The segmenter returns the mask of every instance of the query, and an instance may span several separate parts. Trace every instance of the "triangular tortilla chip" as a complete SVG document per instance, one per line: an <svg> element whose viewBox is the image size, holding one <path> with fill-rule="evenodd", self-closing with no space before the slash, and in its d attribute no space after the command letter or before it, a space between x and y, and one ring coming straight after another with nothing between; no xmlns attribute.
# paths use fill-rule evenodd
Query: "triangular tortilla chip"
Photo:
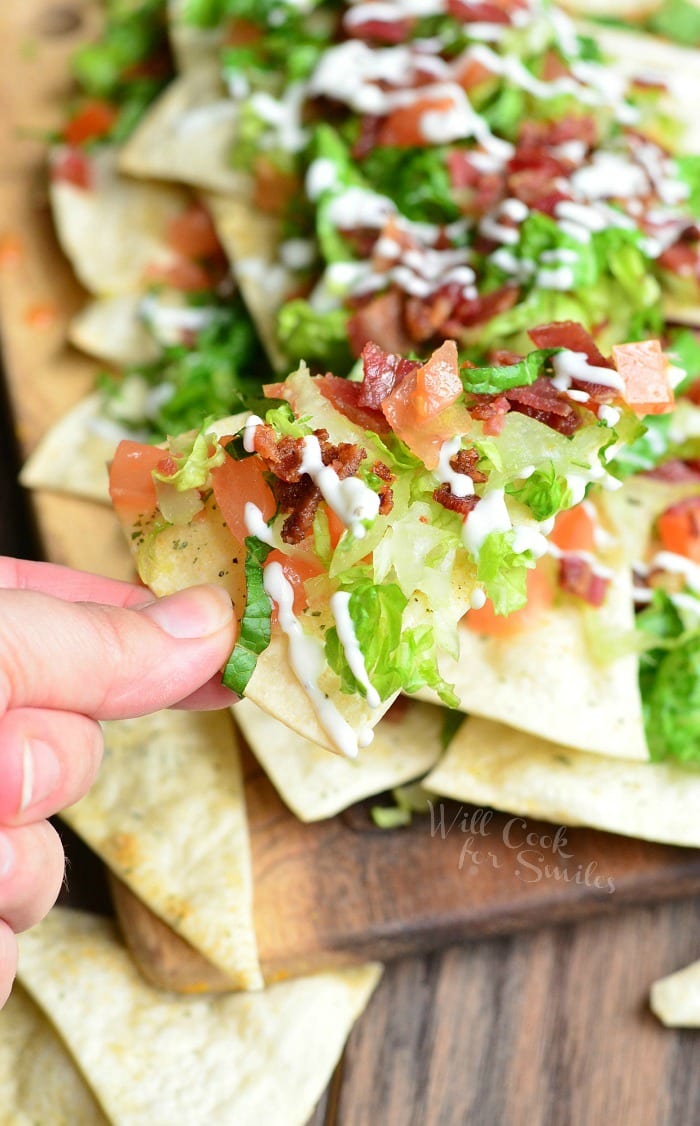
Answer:
<svg viewBox="0 0 700 1126"><path fill-rule="evenodd" d="M460 630L460 660L445 659L440 666L446 680L455 685L461 708L466 712L507 723L548 740L591 752L629 759L647 759L636 655L623 656L606 664L593 660L581 606L570 603L551 606L536 625L512 637L501 638L479 635L464 628ZM605 629L623 634L634 629L634 615L629 571L618 567L601 613Z"/></svg>
<svg viewBox="0 0 700 1126"><path fill-rule="evenodd" d="M221 47L223 43L225 23L210 29L197 27L187 19L188 0L168 0L167 12L169 35L178 71L184 72L204 62L218 63Z"/></svg>
<svg viewBox="0 0 700 1126"><path fill-rule="evenodd" d="M234 717L256 757L288 806L301 821L308 822L330 817L357 801L419 777L434 766L442 752L440 737L444 712L439 708L415 701L406 701L405 710L397 718L387 717L376 726L373 742L354 761L329 754L327 749L298 736L247 699L242 699L233 710Z"/></svg>
<svg viewBox="0 0 700 1126"><path fill-rule="evenodd" d="M681 970L655 982L652 986L650 997L650 1007L662 1023L670 1027L700 1028L700 960Z"/></svg>
<svg viewBox="0 0 700 1126"><path fill-rule="evenodd" d="M115 151L105 146L89 154L91 184L87 189L57 178L51 181L50 197L59 240L80 281L92 293L103 296L137 292L147 284L149 271L167 267L175 261L175 254L165 241L168 224L187 206L189 194L176 186L129 180L117 174Z"/></svg>
<svg viewBox="0 0 700 1126"><path fill-rule="evenodd" d="M248 189L249 177L231 167L230 153L237 129L237 107L224 88L220 78L218 65L203 65L192 69L169 85L149 110L120 153L119 168L124 173L147 179L172 180L200 188L229 193L245 193Z"/></svg>
<svg viewBox="0 0 700 1126"><path fill-rule="evenodd" d="M572 14L584 17L626 20L631 22L642 21L646 19L661 7L664 0L559 0L560 6Z"/></svg>
<svg viewBox="0 0 700 1126"><path fill-rule="evenodd" d="M138 363L147 363L157 359L159 352L159 347L140 314L141 294L126 294L113 297L97 299L88 303L68 325L68 339L74 346L95 358L119 368Z"/></svg>
<svg viewBox="0 0 700 1126"><path fill-rule="evenodd" d="M109 504L109 487L107 466L120 439L126 436L123 430L116 424L102 418L100 412L101 396L95 393L81 401L47 432L21 470L20 481L27 488L64 492Z"/></svg>
<svg viewBox="0 0 700 1126"><path fill-rule="evenodd" d="M642 476L628 478L622 489L601 495L597 501L607 514L616 534L626 559L631 564L645 560L649 546L653 525L659 515L672 505L688 496L698 494L698 482L675 484Z"/></svg>
<svg viewBox="0 0 700 1126"><path fill-rule="evenodd" d="M471 803L487 805L516 814L571 825L585 825L625 835L672 844L700 847L700 773L669 763L635 763L577 751L481 718L469 717L461 725L439 765L423 780L426 787L444 796Z"/></svg>
<svg viewBox="0 0 700 1126"><path fill-rule="evenodd" d="M0 1115L4 1126L91 1126L109 1126L108 1122L62 1041L40 1010L20 986L16 983L12 993L0 1015Z"/></svg>
<svg viewBox="0 0 700 1126"><path fill-rule="evenodd" d="M143 718L105 723L105 756L97 781L85 797L61 816L151 909L232 979L232 988L252 989L263 985L257 958L252 909L252 878L244 790L236 736L229 714L170 711Z"/></svg>
<svg viewBox="0 0 700 1126"><path fill-rule="evenodd" d="M329 1079L354 1021L364 1009L381 970L376 964L294 980L253 995L229 995L192 999L155 991L141 980L108 920L57 909L39 926L21 937L21 981L56 1024L112 1120L122 1126L170 1126L180 1122L192 1126L258 1126L265 1122L304 1126Z"/></svg>

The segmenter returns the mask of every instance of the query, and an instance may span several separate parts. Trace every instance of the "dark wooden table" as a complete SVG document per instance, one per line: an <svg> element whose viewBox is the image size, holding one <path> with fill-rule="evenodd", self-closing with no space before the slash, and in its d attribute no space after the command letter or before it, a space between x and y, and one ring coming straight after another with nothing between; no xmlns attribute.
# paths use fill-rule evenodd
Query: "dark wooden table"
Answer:
<svg viewBox="0 0 700 1126"><path fill-rule="evenodd" d="M429 956L403 959L388 966L380 986L351 1037L343 1059L313 1119L312 1126L385 1126L692 1126L700 1121L700 1032L664 1030L647 1009L650 982L700 957L700 901L677 901L666 905L613 911L608 917L574 925L542 928L533 933L483 940ZM38 558L39 548L25 501L16 484L16 452L6 402L0 401L0 553ZM72 903L107 910L107 900L101 871L77 840L64 833L69 858L68 897Z"/></svg>

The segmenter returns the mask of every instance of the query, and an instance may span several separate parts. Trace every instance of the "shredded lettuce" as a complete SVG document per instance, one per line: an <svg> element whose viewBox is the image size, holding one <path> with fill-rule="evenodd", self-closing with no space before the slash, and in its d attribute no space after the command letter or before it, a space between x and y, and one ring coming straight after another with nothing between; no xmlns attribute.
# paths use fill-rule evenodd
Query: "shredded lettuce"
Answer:
<svg viewBox="0 0 700 1126"><path fill-rule="evenodd" d="M339 374L346 372L353 362L347 337L348 311L341 308L323 312L317 311L305 299L296 299L283 306L278 315L277 324L277 336L291 364L304 359L320 367L325 367Z"/></svg>
<svg viewBox="0 0 700 1126"><path fill-rule="evenodd" d="M630 444L621 448L617 453L610 467L618 477L624 478L633 474L650 471L669 458L671 449L671 433L672 415L648 416L644 421L645 431Z"/></svg>
<svg viewBox="0 0 700 1126"><path fill-rule="evenodd" d="M175 473L164 473L155 468L152 472L153 478L175 488L179 492L203 488L207 483L211 469L222 464L226 455L222 446L207 435L206 424L194 437L186 435L170 440L170 458L177 466Z"/></svg>
<svg viewBox="0 0 700 1126"><path fill-rule="evenodd" d="M649 30L687 47L700 45L700 12L696 6L688 0L663 0L658 9L649 16L646 25Z"/></svg>
<svg viewBox="0 0 700 1126"><path fill-rule="evenodd" d="M504 366L462 367L460 373L464 388L468 393L493 395L509 389L532 384L540 374L547 360L562 349L552 348L532 351L521 360L513 364Z"/></svg>
<svg viewBox="0 0 700 1126"><path fill-rule="evenodd" d="M640 685L643 701L647 739L652 759L657 761L672 758L689 765L700 765L700 629L686 629L682 618L669 595L662 591L655 591L652 604L638 615L636 621L637 629L647 634L649 647L640 659Z"/></svg>
<svg viewBox="0 0 700 1126"><path fill-rule="evenodd" d="M452 222L460 217L460 210L456 202L447 167L445 149L441 147L410 148L382 146L375 149L362 162L362 170L373 189L393 199L402 215L415 222L436 223L442 224Z"/></svg>
<svg viewBox="0 0 700 1126"><path fill-rule="evenodd" d="M487 596L491 599L496 614L506 615L522 608L527 601L526 570L535 567L535 559L530 551L516 553L513 549L514 531L489 533L480 549L477 571L477 579L484 584Z"/></svg>
<svg viewBox="0 0 700 1126"><path fill-rule="evenodd" d="M243 695L256 666L258 657L270 644L272 604L263 586L263 565L271 548L255 537L247 537L245 541L246 558L244 567L247 593L245 609L241 620L239 636L223 672L223 684L239 695Z"/></svg>
<svg viewBox="0 0 700 1126"><path fill-rule="evenodd" d="M536 470L520 485L507 485L506 492L514 496L522 503L529 507L536 520L543 521L555 515L562 510L570 507L572 503L572 493L565 476L558 473L553 463Z"/></svg>

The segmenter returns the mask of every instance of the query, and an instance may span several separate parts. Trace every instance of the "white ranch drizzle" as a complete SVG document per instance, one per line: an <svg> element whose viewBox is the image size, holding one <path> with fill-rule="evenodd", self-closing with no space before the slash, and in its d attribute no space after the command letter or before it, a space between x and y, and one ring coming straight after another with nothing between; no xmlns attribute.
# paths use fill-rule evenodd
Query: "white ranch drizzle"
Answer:
<svg viewBox="0 0 700 1126"><path fill-rule="evenodd" d="M477 559L484 542L489 535L495 532L509 532L512 528L512 522L505 503L505 493L503 488L494 488L485 493L473 510L469 513L464 522L462 536L465 547Z"/></svg>
<svg viewBox="0 0 700 1126"><path fill-rule="evenodd" d="M457 435L443 443L440 449L437 467L434 472L440 482L449 486L454 497L463 498L474 495L474 482L468 475L455 471L450 464L451 459L458 453L461 447L461 436Z"/></svg>
<svg viewBox="0 0 700 1126"><path fill-rule="evenodd" d="M683 555L667 551L661 551L654 555L643 573L659 569L671 573L683 575L689 588L695 592L700 594L700 566Z"/></svg>
<svg viewBox="0 0 700 1126"><path fill-rule="evenodd" d="M248 501L244 507L244 522L249 536L253 536L273 547L275 543L273 533L264 519L263 514L260 508L252 502Z"/></svg>
<svg viewBox="0 0 700 1126"><path fill-rule="evenodd" d="M552 363L556 374L552 379L552 384L558 391L569 391L573 379L583 382L600 384L620 392L624 392L624 382L621 376L614 370L590 364L585 353L572 351L562 351L552 356Z"/></svg>
<svg viewBox="0 0 700 1126"><path fill-rule="evenodd" d="M281 564L274 562L264 567L263 583L266 594L277 604L279 624L289 642L289 659L292 670L307 694L321 725L340 752L348 758L357 758L358 745L366 746L371 740L373 732L363 731L358 736L319 686L318 681L325 667L324 647L316 637L306 634L293 611L293 589L284 574Z"/></svg>
<svg viewBox="0 0 700 1126"><path fill-rule="evenodd" d="M321 492L326 502L357 539L362 539L366 534L365 521L373 521L379 513L380 497L357 477L351 476L342 480L332 468L323 464L320 445L315 435L308 435L303 440L303 448L301 470L309 475Z"/></svg>
<svg viewBox="0 0 700 1126"><path fill-rule="evenodd" d="M614 579L614 571L603 564L590 552L582 550L563 550L557 547L554 543L547 541L547 553L553 558L558 560L575 559L585 561L590 567L592 573L601 578L608 580Z"/></svg>
<svg viewBox="0 0 700 1126"><path fill-rule="evenodd" d="M350 593L339 591L331 595L330 606L336 625L337 632L349 667L355 678L365 688L367 701L370 707L375 708L380 706L381 700L377 691L370 682L363 654L356 635L353 622L349 611Z"/></svg>
<svg viewBox="0 0 700 1126"><path fill-rule="evenodd" d="M258 426L264 425L263 419L252 413L245 422L243 428L242 440L245 451L250 454L255 453L255 433Z"/></svg>

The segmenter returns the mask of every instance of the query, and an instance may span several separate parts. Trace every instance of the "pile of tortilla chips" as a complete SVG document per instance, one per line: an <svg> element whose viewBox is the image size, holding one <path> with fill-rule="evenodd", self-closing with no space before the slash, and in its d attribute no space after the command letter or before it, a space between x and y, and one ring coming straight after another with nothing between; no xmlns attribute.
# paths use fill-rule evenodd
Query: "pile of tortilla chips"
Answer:
<svg viewBox="0 0 700 1126"><path fill-rule="evenodd" d="M632 651L607 665L592 654L587 617L569 604L554 605L531 631L510 638L484 638L464 629L461 659L445 668L468 715L444 750L444 713L433 702L411 701L398 717L380 721L373 745L355 762L332 756L316 743L313 715L292 715L277 681L277 696L264 692L264 677L280 676L280 658L273 650L255 703L245 699L230 716L169 714L105 725L106 761L91 793L65 813L65 819L152 911L224 974L232 991L258 990L263 984L255 941L248 834L238 731L240 730L279 793L301 821L329 817L361 799L421 778L428 792L565 823L700 848L700 775L682 764L649 763L638 680L638 657ZM290 981L263 991L192 999L159 994L140 980L109 924L77 913L58 911L21 942L21 984L51 1019L52 1030L39 1017L30 998L18 990L3 1021L11 1023L11 1037L0 1036L0 1085L20 1122L42 1120L42 1097L51 1099L52 1122L305 1122L328 1078L349 1030L379 978L377 966ZM218 30L201 31L186 22L186 4L170 3L171 32L178 73L123 146L104 146L94 163L89 190L59 180L52 184L56 231L77 275L92 297L68 328L69 340L103 364L149 363L158 355L164 341L145 326L144 298L157 303L156 322L178 322L182 305L167 289L152 297L153 276L166 277L173 264L167 228L195 198L206 207L273 364L279 362L273 331L275 307L285 298L283 281L275 269L279 222L254 210L249 185L226 159L237 124L216 61L220 43ZM80 403L45 437L22 472L25 485L107 501L106 462L111 459L120 431L101 415L102 399L97 394ZM605 609L605 626L620 635L633 629L630 561L645 554L655 519L679 494L678 486L657 481L632 480L601 515L610 538L609 563L615 574ZM611 32L608 44L624 68L637 63L674 74L675 86L697 80L692 59L660 43ZM163 560L172 590L207 576L179 570L177 560ZM684 107L698 145L697 115ZM684 317L700 327L700 309Z"/></svg>

